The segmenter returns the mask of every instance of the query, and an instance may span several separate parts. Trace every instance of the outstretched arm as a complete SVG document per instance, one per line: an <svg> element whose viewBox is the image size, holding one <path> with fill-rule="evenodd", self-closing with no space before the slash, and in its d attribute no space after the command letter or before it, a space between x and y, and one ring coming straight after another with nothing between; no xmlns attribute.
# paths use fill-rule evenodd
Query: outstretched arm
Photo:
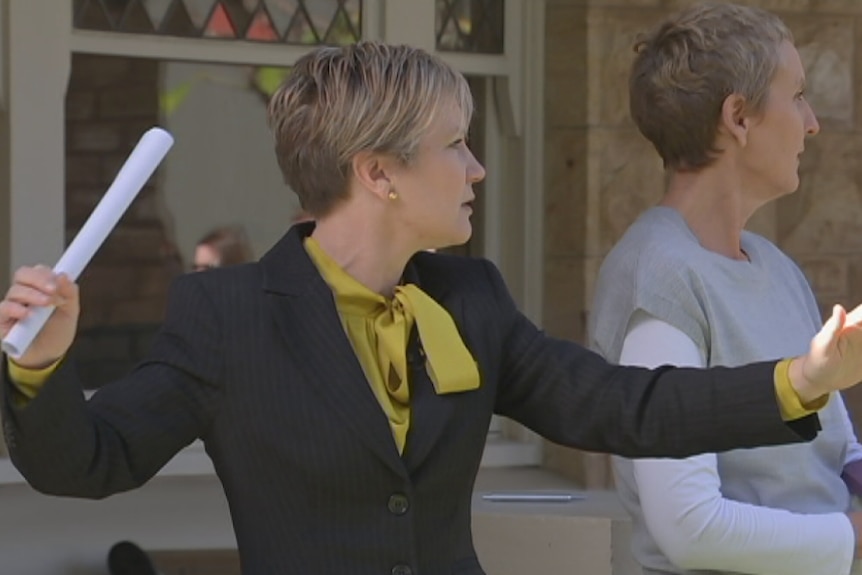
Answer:
<svg viewBox="0 0 862 575"><path fill-rule="evenodd" d="M488 274L496 295L498 328L504 335L496 411L523 423L554 442L587 450L614 453L631 457L684 457L705 452L718 452L737 448L790 443L813 439L819 429L817 417L813 415L785 423L782 418L776 397L775 378L776 362L766 362L738 368L717 368L706 370L665 367L653 370L611 365L599 356L572 342L551 338L539 330L517 310L496 269L487 263Z"/></svg>

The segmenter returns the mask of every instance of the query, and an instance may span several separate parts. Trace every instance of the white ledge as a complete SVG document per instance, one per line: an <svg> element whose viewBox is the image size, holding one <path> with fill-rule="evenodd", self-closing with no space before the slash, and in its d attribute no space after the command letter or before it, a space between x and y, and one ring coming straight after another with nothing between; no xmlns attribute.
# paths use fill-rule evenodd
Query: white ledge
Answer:
<svg viewBox="0 0 862 575"><path fill-rule="evenodd" d="M156 477L179 477L202 476L214 476L215 472L212 462L207 454L201 441L196 441L175 455L156 475ZM0 486L9 485L25 484L26 481L7 456L1 456L0 461Z"/></svg>
<svg viewBox="0 0 862 575"><path fill-rule="evenodd" d="M507 467L534 466L540 464L540 453L532 445L520 442L495 439L488 442L483 455L482 466L486 468ZM205 450L203 443L199 440L194 442L174 456L155 476L160 477L214 476L215 472L213 465ZM0 486L27 483L7 456L0 456Z"/></svg>

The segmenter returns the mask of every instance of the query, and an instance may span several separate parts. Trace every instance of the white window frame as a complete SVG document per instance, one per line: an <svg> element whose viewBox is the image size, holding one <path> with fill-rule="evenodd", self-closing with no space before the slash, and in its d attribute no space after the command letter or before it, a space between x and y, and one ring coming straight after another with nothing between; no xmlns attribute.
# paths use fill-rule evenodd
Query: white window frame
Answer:
<svg viewBox="0 0 862 575"><path fill-rule="evenodd" d="M56 262L65 244L65 97L72 53L80 53L231 64L288 66L314 47L236 41L217 42L206 39L116 33L74 29L71 3L67 0L0 0L0 178L0 227L8 230L6 237L0 234L0 285L8 285L14 269L29 262ZM485 124L487 182L485 204L484 255L499 266L523 312L538 324L542 320L543 268L544 68L545 0L506 0L504 54L494 55L436 51L434 0L363 0L362 37L415 45L434 53L465 74L487 78L486 109L497 112ZM541 440L521 427L495 418L483 465L533 465L541 463ZM511 173L513 140L517 142L519 169ZM513 250L511 238L523 238Z"/></svg>

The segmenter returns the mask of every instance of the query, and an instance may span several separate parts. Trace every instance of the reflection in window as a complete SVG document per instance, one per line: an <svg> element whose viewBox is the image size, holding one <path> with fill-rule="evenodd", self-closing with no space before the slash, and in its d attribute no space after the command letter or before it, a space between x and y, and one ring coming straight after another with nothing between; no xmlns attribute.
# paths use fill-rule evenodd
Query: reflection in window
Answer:
<svg viewBox="0 0 862 575"><path fill-rule="evenodd" d="M436 13L435 26L437 49L443 51L502 54L504 50L504 0L436 0Z"/></svg>
<svg viewBox="0 0 862 575"><path fill-rule="evenodd" d="M266 124L266 100L287 72L279 68L202 64L74 53L66 99L66 237L74 237L107 189L140 136L152 125L161 125L174 135L176 142L163 163L138 196L80 278L82 309L79 334L72 352L86 385L96 387L127 371L141 359L162 319L169 285L176 276L190 269L196 242L213 227L238 224L246 229L255 258L259 257L281 237L299 211L295 195L285 187L273 152L272 138Z"/></svg>
<svg viewBox="0 0 862 575"><path fill-rule="evenodd" d="M74 26L79 29L189 37L231 39L308 45L325 44L349 44L361 39L361 22L362 0L73 0Z"/></svg>

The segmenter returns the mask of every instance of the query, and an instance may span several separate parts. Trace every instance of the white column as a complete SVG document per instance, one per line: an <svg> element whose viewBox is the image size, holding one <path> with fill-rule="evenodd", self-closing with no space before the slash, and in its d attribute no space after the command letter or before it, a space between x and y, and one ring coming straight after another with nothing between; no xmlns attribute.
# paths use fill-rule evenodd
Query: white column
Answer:
<svg viewBox="0 0 862 575"><path fill-rule="evenodd" d="M10 212L10 200L8 192L9 167L8 163L9 157L8 150L9 146L8 95L6 89L8 85L8 36L6 23L8 19L8 0L0 0L0 295L9 283L10 277L10 242L8 220Z"/></svg>
<svg viewBox="0 0 862 575"><path fill-rule="evenodd" d="M545 216L544 195L545 184L544 177L545 164L544 141L545 112L544 103L545 99L544 88L546 79L544 66L545 52L545 0L534 2L525 2L523 29L523 48L521 60L523 95L523 108L524 178L525 194L524 198L525 238L524 268L525 278L523 312L539 325L542 319L545 272L544 267L544 220Z"/></svg>
<svg viewBox="0 0 862 575"><path fill-rule="evenodd" d="M364 0L362 7L361 26L361 36L363 40L384 40L385 0Z"/></svg>
<svg viewBox="0 0 862 575"><path fill-rule="evenodd" d="M435 38L435 2L431 0L385 0L384 32L386 42L393 44L408 44L425 50L429 52L434 52L436 43Z"/></svg>
<svg viewBox="0 0 862 575"><path fill-rule="evenodd" d="M0 128L0 230L0 289L5 290L14 269L26 263L54 263L64 248L65 223L64 213L65 97L70 65L69 41L72 23L71 2L51 0L0 0L2 19L0 26L0 76L2 80L2 124Z"/></svg>

